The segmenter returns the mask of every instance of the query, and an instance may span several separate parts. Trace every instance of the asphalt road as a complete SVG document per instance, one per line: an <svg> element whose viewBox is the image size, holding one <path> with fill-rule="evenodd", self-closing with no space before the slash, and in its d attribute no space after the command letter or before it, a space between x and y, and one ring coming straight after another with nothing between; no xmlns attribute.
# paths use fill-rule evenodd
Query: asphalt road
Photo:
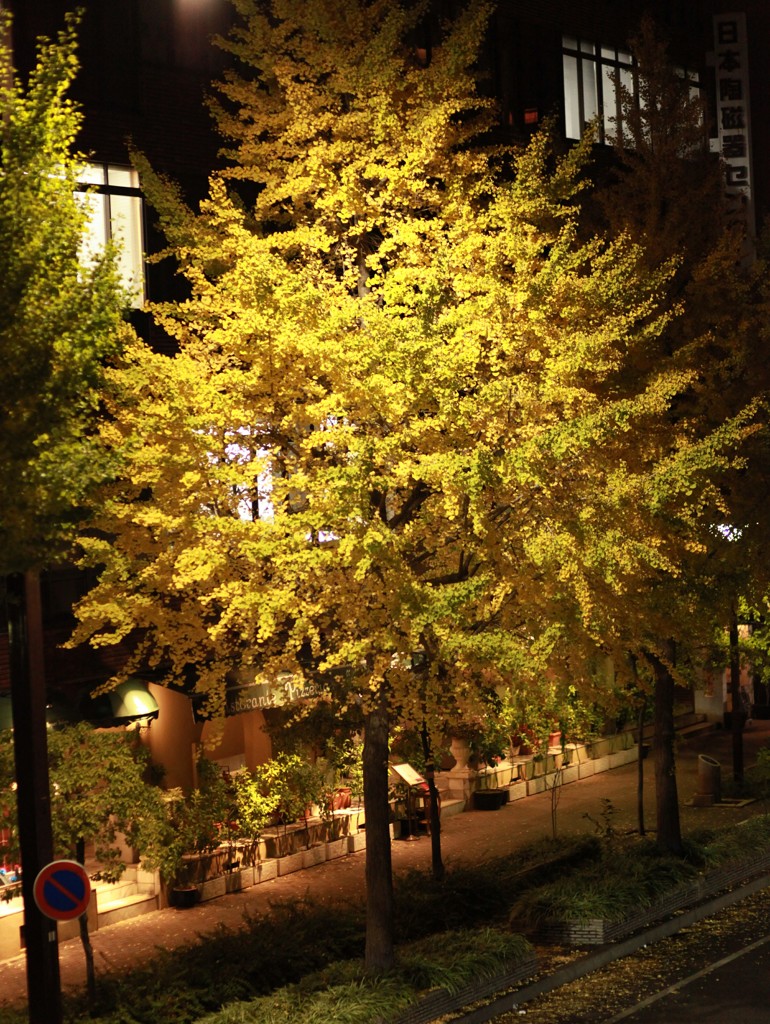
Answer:
<svg viewBox="0 0 770 1024"><path fill-rule="evenodd" d="M764 889L717 914L584 977L494 1018L493 1024L645 1024L763 1024L770 1020L770 889Z"/></svg>
<svg viewBox="0 0 770 1024"><path fill-rule="evenodd" d="M670 1024L674 1022L706 1024L764 1024L770 1017L770 934L713 962L706 963L702 969L646 999L637 1010L617 1015L605 1024Z"/></svg>

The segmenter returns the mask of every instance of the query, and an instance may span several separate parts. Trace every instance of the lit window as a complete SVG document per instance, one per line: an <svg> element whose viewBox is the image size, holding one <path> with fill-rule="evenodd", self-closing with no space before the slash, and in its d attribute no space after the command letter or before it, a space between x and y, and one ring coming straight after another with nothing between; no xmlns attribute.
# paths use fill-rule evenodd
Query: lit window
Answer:
<svg viewBox="0 0 770 1024"><path fill-rule="evenodd" d="M612 143L623 126L623 95L625 91L638 106L640 99L635 63L630 51L599 45L574 37L564 35L562 41L565 112L565 133L568 138L578 139L589 122L598 116L598 136L601 143ZM698 73L688 69L676 68L677 74L689 82L691 99L699 96L700 86Z"/></svg>
<svg viewBox="0 0 770 1024"><path fill-rule="evenodd" d="M89 211L87 235L84 245L84 259L88 260L101 251L108 240L114 239L119 248L118 263L122 284L131 297L131 305L136 308L141 307L145 299L143 250L142 201L137 172L131 168L109 164L88 164L83 169L80 179L81 193L89 192L85 198Z"/></svg>
<svg viewBox="0 0 770 1024"><path fill-rule="evenodd" d="M638 93L633 58L629 52L599 45L569 36L563 36L563 64L565 107L565 130L568 138L579 138L588 122L599 116L599 138L602 143L612 141L618 126L622 125L621 86L625 87L638 100Z"/></svg>

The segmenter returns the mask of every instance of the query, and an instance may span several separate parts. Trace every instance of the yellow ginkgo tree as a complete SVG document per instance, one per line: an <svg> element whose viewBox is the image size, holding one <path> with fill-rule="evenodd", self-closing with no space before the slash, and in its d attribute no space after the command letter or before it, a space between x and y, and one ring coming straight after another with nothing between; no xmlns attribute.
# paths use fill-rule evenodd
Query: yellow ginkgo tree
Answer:
<svg viewBox="0 0 770 1024"><path fill-rule="evenodd" d="M673 556L645 502L650 468L684 377L665 364L637 377L623 371L677 316L660 301L674 264L648 267L627 235L580 237L581 200L590 141L557 160L546 129L521 152L488 145L493 113L473 75L491 7L473 3L426 46L430 21L427 4L275 0L271 6L235 0L243 21L223 44L237 61L212 106L229 148L198 210L188 208L177 188L136 157L145 186L190 290L189 300L155 306L154 315L179 344L172 359L137 345L112 373L111 421L103 434L123 466L82 544L85 560L103 566L98 584L81 604L78 637L100 645L130 639L134 665L156 666L170 679L193 676L212 713L222 709L227 675L236 667L277 685L284 672L318 686L330 678L338 705L357 704L365 722L364 772L367 831L367 969L373 973L392 965L392 890L387 812L388 740L393 721L437 732L451 722L477 713L496 686L536 686L570 662L578 674L602 645L601 593L657 567L666 572Z"/></svg>

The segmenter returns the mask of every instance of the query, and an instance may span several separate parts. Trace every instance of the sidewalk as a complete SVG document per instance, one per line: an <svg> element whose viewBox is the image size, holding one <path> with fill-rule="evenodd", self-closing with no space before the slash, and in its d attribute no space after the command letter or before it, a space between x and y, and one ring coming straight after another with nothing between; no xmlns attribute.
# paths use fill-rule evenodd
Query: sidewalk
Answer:
<svg viewBox="0 0 770 1024"><path fill-rule="evenodd" d="M244 914L260 913L276 901L307 895L321 901L358 901L363 899L365 854L360 853L325 863L183 911L169 909L136 918L96 931L92 936L97 974L118 973L151 958L156 948L173 948L195 941L198 936L221 926L235 930L240 927ZM446 866L463 862L475 862L510 853L531 841L551 834L551 798L548 792L509 803L497 811L469 811L446 819L442 829L442 850ZM614 811L612 825L620 830L635 830L637 818L637 769L634 763L572 783L561 788L556 821L560 833L594 831L586 813L597 819L603 810L603 799L610 800ZM732 774L731 735L721 730L680 740L676 759L682 831L702 826L735 824L766 809L757 802L743 807L724 805L702 808L686 806L697 788L697 757L703 752L721 762L723 781ZM24 955L1 962L2 980L0 1004L24 1004L27 996ZM430 839L422 838L417 841L395 841L392 848L394 876L411 868L430 868ZM60 943L60 971L64 990L85 985L84 957L79 939ZM754 721L744 733L744 756L746 767L752 764L760 747L770 744L770 721ZM645 822L648 831L655 831L654 766L651 756L645 762Z"/></svg>

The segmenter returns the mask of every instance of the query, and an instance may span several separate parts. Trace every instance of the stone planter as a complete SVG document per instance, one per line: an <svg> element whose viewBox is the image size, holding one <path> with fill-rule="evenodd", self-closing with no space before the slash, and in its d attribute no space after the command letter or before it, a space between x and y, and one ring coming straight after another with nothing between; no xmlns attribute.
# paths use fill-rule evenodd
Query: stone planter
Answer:
<svg viewBox="0 0 770 1024"><path fill-rule="evenodd" d="M358 853L366 848L366 832L359 832L347 837L349 853Z"/></svg>
<svg viewBox="0 0 770 1024"><path fill-rule="evenodd" d="M302 868L309 868L325 862L327 858L327 849L325 844L312 847L306 850L302 851Z"/></svg>
<svg viewBox="0 0 770 1024"><path fill-rule="evenodd" d="M278 865L275 859L261 860L254 868L254 883L257 884L275 879L278 875Z"/></svg>
<svg viewBox="0 0 770 1024"><path fill-rule="evenodd" d="M299 852L277 858L277 868L279 877L301 870L304 865L304 850Z"/></svg>
<svg viewBox="0 0 770 1024"><path fill-rule="evenodd" d="M589 757L589 752L586 744L578 742L571 742L566 744L565 749L565 754L567 762L571 764L583 763L587 761Z"/></svg>
<svg viewBox="0 0 770 1024"><path fill-rule="evenodd" d="M594 759L606 757L609 755L612 749L612 743L610 737L602 737L591 742L591 755Z"/></svg>
<svg viewBox="0 0 770 1024"><path fill-rule="evenodd" d="M348 836L343 836L327 843L326 850L326 860L332 860L348 854Z"/></svg>
<svg viewBox="0 0 770 1024"><path fill-rule="evenodd" d="M201 901L206 901L224 896L227 891L227 883L225 874L219 876L207 879L198 885Z"/></svg>

